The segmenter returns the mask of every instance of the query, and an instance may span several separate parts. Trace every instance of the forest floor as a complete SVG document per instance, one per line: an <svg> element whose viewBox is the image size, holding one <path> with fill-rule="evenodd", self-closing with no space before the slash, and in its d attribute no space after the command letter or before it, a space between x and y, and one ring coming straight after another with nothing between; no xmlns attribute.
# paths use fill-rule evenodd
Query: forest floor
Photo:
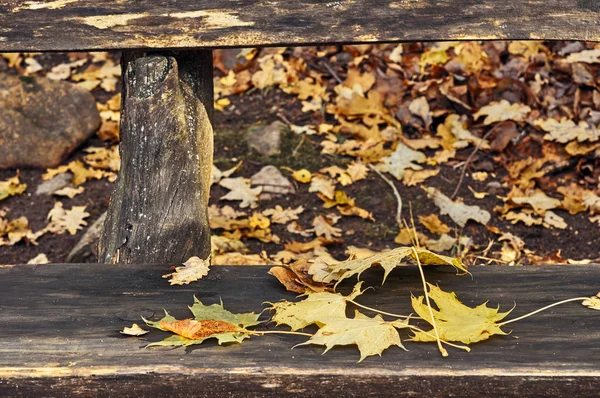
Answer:
<svg viewBox="0 0 600 398"><path fill-rule="evenodd" d="M461 256L469 263L493 262L507 265L587 262L600 260L600 131L596 127L600 122L600 47L581 42L467 42L459 43L312 47L280 49L215 51L215 167L227 175L213 177L209 212L213 231L213 261L220 263L287 263L302 258L346 259L350 253L361 255L416 243L438 253ZM16 176L27 190L0 201L0 263L25 263L43 252L51 262L64 262L87 228L107 209L113 184L108 178L86 179L81 185L86 189L72 198L34 193L44 179L45 170L22 168L18 170L0 170L0 183ZM98 103L104 121L99 133L72 154L63 164L86 158L86 147L104 147L105 164L84 161L88 169L112 170L106 165L118 142L117 72L102 72L118 64L119 54L82 54L22 54L10 59L7 73L40 76L59 70L59 66L86 58L84 65L73 66L63 80L87 84ZM7 224L26 216L28 232L42 231L48 224L48 214L59 200L65 209L83 205L88 215L81 219L76 234L48 232L34 239L31 234L10 240ZM274 184L288 193L263 196L272 186L248 181L266 165L273 165L290 184ZM273 155L260 154L255 148L266 126L278 121L280 142ZM398 221L398 199L390 183L401 198L401 226ZM82 261L98 261L94 249ZM41 68L31 68L32 58Z"/></svg>

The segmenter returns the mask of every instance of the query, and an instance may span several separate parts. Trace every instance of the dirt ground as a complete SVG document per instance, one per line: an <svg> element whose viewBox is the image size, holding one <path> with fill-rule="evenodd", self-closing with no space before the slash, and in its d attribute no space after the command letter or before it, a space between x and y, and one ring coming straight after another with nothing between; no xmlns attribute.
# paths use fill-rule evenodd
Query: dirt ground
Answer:
<svg viewBox="0 0 600 398"><path fill-rule="evenodd" d="M232 167L244 160L236 175L249 177L268 164L295 169L305 168L314 171L327 166L349 164L349 159L341 155L321 155L320 136L301 136L289 130L283 132L281 154L269 157L262 156L248 147L245 137L251 127L279 120L292 120L297 126L313 122L313 116L303 112L297 98L276 88L265 90L252 90L230 97L232 104L220 112L215 112L215 165L222 170ZM504 203L498 196L506 196L508 188L490 188L487 181L482 182L468 179L470 172L485 171L501 182L508 174L504 162L540 151L540 142L535 140L524 140L508 149L500 163L497 154L480 150L467 173L468 183L462 184L458 197L471 197L470 186L476 191L491 194L475 203L493 215L490 225L520 237L525 242L526 248L542 258L554 261L558 259L600 259L600 225L591 223L586 212L572 215L567 212L559 213L568 225L567 229L551 229L540 226L528 226L522 223L515 224L494 215L494 208ZM344 187L344 191L356 200L356 205L373 213L374 222L356 217L342 217L336 225L344 231L339 241L328 246L329 252L338 259L345 259L347 247L352 245L377 251L396 247L394 240L399 231L395 219L397 203L391 188L375 173L370 173L365 181ZM20 169L20 180L29 186L25 194L8 198L0 203L0 207L8 209L8 218L27 217L33 231L41 229L47 224L46 216L57 199L49 195L34 195L35 189L42 181L44 170ZM0 248L0 263L24 263L41 253L45 253L51 262L64 262L69 252L81 238L85 230L73 235L57 235L47 234L40 239L37 245L22 243ZM60 198L66 207L85 206L90 215L86 220L89 227L107 208L113 184L104 179L87 181L85 185L86 191L72 199ZM298 192L268 201L261 201L257 211L280 205L284 208L302 206L306 209L300 216L298 224L309 227L314 217L323 213L322 201L313 193L309 193L307 185L295 183ZM409 203L416 220L418 215L439 214L439 210L420 187L407 187L397 183L404 205L404 215L408 217ZM300 240L311 240L287 232L285 225L271 224L272 231L281 238L281 244L265 243L252 238L245 241L252 253L265 252L272 255L283 249L283 243ZM451 235L472 237L476 247L485 248L490 241L496 241L498 236L478 224L470 222L464 229L454 228ZM448 194L454 191L462 169L444 166L438 175L427 180L426 186L435 187ZM218 199L228 191L216 184L212 187L210 204L236 204ZM548 179L583 178L573 172L575 165L571 168L559 169ZM95 136L84 144L69 160L82 158L82 148L105 145ZM467 159L473 149L469 147L458 151L455 160L456 165ZM0 170L0 181L13 177L17 170ZM86 262L97 262L97 257L95 251L86 258ZM106 100L106 93L93 93L101 100ZM408 128L405 134L418 136L417 132ZM449 218L441 216L450 225ZM223 76L222 72L216 71L217 76Z"/></svg>

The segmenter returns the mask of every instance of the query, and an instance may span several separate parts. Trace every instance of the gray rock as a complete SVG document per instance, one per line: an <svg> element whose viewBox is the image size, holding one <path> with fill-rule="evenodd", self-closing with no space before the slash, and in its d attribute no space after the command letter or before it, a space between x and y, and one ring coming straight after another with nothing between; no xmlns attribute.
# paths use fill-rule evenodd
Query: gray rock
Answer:
<svg viewBox="0 0 600 398"><path fill-rule="evenodd" d="M283 195L296 192L294 187L291 182L282 175L278 168L272 165L265 166L258 172L251 177L251 184L254 186L260 186L263 188L261 193L259 196L259 200L269 200L276 196Z"/></svg>
<svg viewBox="0 0 600 398"><path fill-rule="evenodd" d="M51 180L45 181L39 184L35 192L36 195L43 195L45 194L50 195L56 191L70 185L74 174L68 173L62 173L57 175L53 178Z"/></svg>
<svg viewBox="0 0 600 398"><path fill-rule="evenodd" d="M75 149L88 139L100 127L101 121L93 96L86 90L68 82L54 81L41 77L21 77L0 73L0 168L29 167L49 168L58 166Z"/></svg>
<svg viewBox="0 0 600 398"><path fill-rule="evenodd" d="M286 128L285 124L279 121L275 121L269 125L250 128L247 135L247 140L249 147L255 150L260 154L266 156L271 156L280 153L281 137L282 130Z"/></svg>

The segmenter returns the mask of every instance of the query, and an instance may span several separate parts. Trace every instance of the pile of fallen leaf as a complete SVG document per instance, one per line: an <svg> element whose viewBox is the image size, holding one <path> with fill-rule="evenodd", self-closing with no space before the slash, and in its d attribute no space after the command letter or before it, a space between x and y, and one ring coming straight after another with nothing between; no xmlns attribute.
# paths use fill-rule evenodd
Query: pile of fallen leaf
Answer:
<svg viewBox="0 0 600 398"><path fill-rule="evenodd" d="M554 303L528 314L508 320L503 320L513 311L499 312L499 308L488 307L486 302L474 308L469 307L460 302L454 292L445 292L439 287L426 282L421 267L432 264L441 265L450 265L462 272L468 272L460 258L452 258L438 255L425 249L412 247L400 247L386 253L376 254L363 259L351 259L331 265L315 263L309 266L304 260L283 268L275 267L270 270L288 289L302 294L301 300L292 302L285 300L269 304L268 310L274 312L271 318L260 321L261 314L251 313L234 314L224 308L223 303L207 306L194 297L194 302L190 309L194 318L178 320L165 310L165 316L157 321L142 318L146 325L173 334L163 340L149 343L145 347L176 346L188 346L200 344L211 338L217 339L218 344L241 343L252 336L261 336L267 334L292 334L309 337L307 341L299 343L295 346L311 344L326 346L325 353L335 346L356 345L360 352L360 362L368 356L381 355L384 350L394 346L404 349L403 341L407 338L400 335L400 330L407 330L413 333L408 340L414 342L436 342L442 356L448 356L447 346L469 351L468 345L486 340L492 336L508 334L502 327L558 305L577 301L591 309L600 310L600 293L591 297L577 297ZM366 290L362 290L363 282L355 283L350 294L344 296L334 290L345 279L360 275L374 266L380 266L385 270L384 281L391 270L398 266L405 266L408 260L420 268L425 295L410 298L416 316L392 314L379 308L368 307L356 301ZM201 269L200 277L208 273L208 266L201 259L193 258L172 274L164 275L171 278L171 284L187 283L192 280L183 281L197 269ZM249 328L267 322L288 326L290 330L254 330ZM120 331L125 335L140 336L150 332L135 324ZM355 307L354 317L347 317L347 307ZM366 315L364 311L376 313L373 317ZM394 320L386 320L383 315ZM430 330L423 329L429 325Z"/></svg>
<svg viewBox="0 0 600 398"><path fill-rule="evenodd" d="M212 183L219 193L209 210L212 236L212 262L216 264L289 264L301 260L335 263L340 247L347 247L347 254L363 257L400 245L412 245L463 257L467 263L494 262L504 264L597 262L598 256L563 258L560 251L576 236L583 236L580 244L592 247L600 236L600 129L600 93L597 78L600 66L600 48L597 44L577 42L491 41L255 49L215 51L215 108L226 115L235 115L246 96L277 92L298 102L297 110L276 111L290 133L300 140L292 155L311 144L319 149L310 156L318 157L325 167L291 167L289 163L275 166L264 156L261 171L249 173L242 155L213 167ZM71 198L84 192L86 180L103 178L114 179L120 165L117 151L120 96L116 91L120 68L111 53L68 53L66 62L42 68L40 54L0 54L19 75L44 75L52 79L69 80L94 92L103 122L98 134L105 146L87 148L85 157L45 173L44 179L63 173L73 174L72 186L54 193ZM44 234L58 228L30 231L23 219L11 220L6 214L0 215L0 245L33 244ZM374 180L380 180L397 201L372 208L355 193L368 190ZM0 183L0 200L26 192L17 176ZM308 193L321 203L318 207L297 202L294 206L287 205L287 199ZM388 230L392 224L394 238L363 239L361 231ZM68 217L70 233L84 225L84 211ZM426 213L406 198L428 201ZM538 254L540 236L544 238L546 250ZM382 197L382 192L372 192L369 196Z"/></svg>

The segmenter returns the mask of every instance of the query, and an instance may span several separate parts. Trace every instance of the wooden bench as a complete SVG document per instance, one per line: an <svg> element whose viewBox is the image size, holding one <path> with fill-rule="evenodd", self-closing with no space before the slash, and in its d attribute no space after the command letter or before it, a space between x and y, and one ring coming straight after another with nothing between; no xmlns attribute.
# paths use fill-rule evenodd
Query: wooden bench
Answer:
<svg viewBox="0 0 600 398"><path fill-rule="evenodd" d="M205 258L210 252L210 236L206 209L212 160L212 130L210 122L213 106L212 48L391 42L422 40L532 39L543 40L600 40L600 4L597 0L509 1L485 0L427 0L295 1L212 1L182 0L178 1L50 0L11 0L0 3L0 51L56 51L123 50L121 145L122 169L112 198L101 243L100 262L159 263L181 262L194 255Z"/></svg>
<svg viewBox="0 0 600 398"><path fill-rule="evenodd" d="M211 341L189 349L142 349L148 342L161 340L167 333L154 331L140 339L121 336L119 330L144 316L159 320L163 307L179 319L187 317L193 294L206 304L222 302L233 312L262 311L264 301L293 300L295 294L285 291L276 279L267 275L268 267L215 267L200 283L174 288L161 278L165 265L142 265L54 264L50 265L19 265L0 270L0 396L14 397L47 396L197 396L215 397L248 396L297 397L333 396L382 397L415 396L436 397L491 396L597 397L600 386L598 359L600 335L600 316L578 303L561 306L516 324L510 336L493 336L489 341L472 346L471 353L450 349L450 357L443 359L433 344L406 343L409 352L394 348L358 363L358 350L353 346L335 348L322 356L323 346L290 347L305 340L303 336L277 335L254 337L240 345L220 346ZM561 299L594 294L599 288L600 266L498 267L472 267L473 276L457 277L453 270L441 267L426 270L426 279L456 293L467 305L477 305L486 300L507 310L517 302L513 315L520 315ZM365 273L365 284L376 288L361 296L360 303L396 313L410 313L410 292L418 293L422 287L416 267L404 267L393 272L384 286L380 287L382 272Z"/></svg>
<svg viewBox="0 0 600 398"><path fill-rule="evenodd" d="M513 336L496 337L466 353L453 351L449 360L442 359L433 346L411 346L411 352L393 350L358 364L355 348L334 349L323 358L320 347L288 348L302 340L296 336L258 338L245 345L224 348L211 344L188 350L141 350L142 343L120 336L117 331L144 316L156 316L162 307L180 316L194 295L207 302L217 302L221 297L232 311L260 311L262 301L281 299L286 294L264 267L225 267L214 269L202 283L179 288L169 287L161 277L169 265L135 265L147 263L177 264L193 255L208 256L210 236L206 209L212 157L212 48L418 41L515 39L600 41L600 2L595 0L507 1L490 0L224 1L7 0L0 3L0 51L61 51L124 50L121 138L122 169L113 195L101 243L101 263L134 263L126 266L81 264L4 266L0 271L0 396L152 396L169 395L218 397L235 395L276 396L432 396L597 396L600 386L598 363L599 319L580 306L564 306L521 324ZM599 290L600 268L591 265L568 267L484 267L473 270L476 279L456 278L451 270L428 269L427 278L459 293L467 304L478 304L487 299L508 309L516 299L520 314L562 298L593 294ZM418 289L416 269L405 268L394 272L380 294L365 297L365 303L383 305L390 311L409 312L408 302L396 299ZM368 279L367 284L377 286L375 279Z"/></svg>

